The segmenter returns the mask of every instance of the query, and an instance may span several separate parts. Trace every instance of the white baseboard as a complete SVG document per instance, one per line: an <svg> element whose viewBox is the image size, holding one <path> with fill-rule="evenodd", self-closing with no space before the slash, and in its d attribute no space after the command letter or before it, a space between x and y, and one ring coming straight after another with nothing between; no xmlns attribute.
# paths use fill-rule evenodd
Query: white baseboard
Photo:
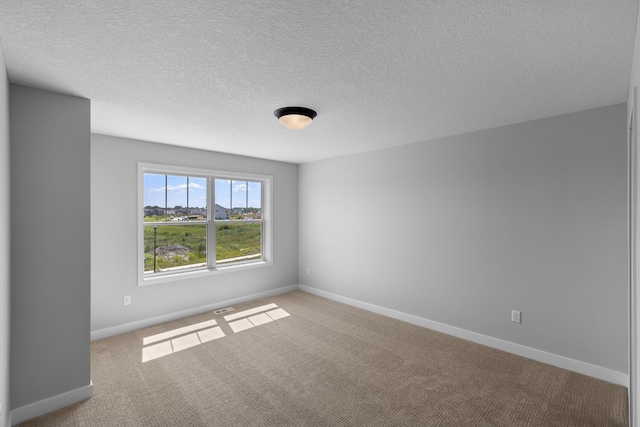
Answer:
<svg viewBox="0 0 640 427"><path fill-rule="evenodd" d="M29 404L11 411L10 417L12 427L28 420L62 408L88 399L93 396L93 383L90 381L89 385L54 396L48 398L40 401Z"/></svg>
<svg viewBox="0 0 640 427"><path fill-rule="evenodd" d="M304 285L298 285L299 290L369 311L430 329L500 350L508 352L537 361L592 377L626 387L629 387L629 376L624 373L540 350L470 331L427 319L339 295Z"/></svg>
<svg viewBox="0 0 640 427"><path fill-rule="evenodd" d="M160 324L166 322L192 316L241 303L248 302L259 299L274 296L293 291L298 289L298 285L291 285L270 290L233 299L197 307L150 318L98 330L91 332L91 341L105 338Z"/></svg>

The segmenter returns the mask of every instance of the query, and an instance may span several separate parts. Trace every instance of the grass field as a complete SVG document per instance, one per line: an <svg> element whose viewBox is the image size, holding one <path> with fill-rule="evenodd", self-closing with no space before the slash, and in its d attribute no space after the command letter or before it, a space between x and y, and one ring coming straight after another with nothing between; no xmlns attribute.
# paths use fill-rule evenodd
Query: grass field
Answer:
<svg viewBox="0 0 640 427"><path fill-rule="evenodd" d="M206 224L173 225L167 224L157 225L156 236L156 271L175 267L206 263ZM244 257L261 254L261 223L238 222L240 223L225 223L216 225L216 262L222 263L231 258ZM154 226L144 226L144 233L145 272L154 272Z"/></svg>

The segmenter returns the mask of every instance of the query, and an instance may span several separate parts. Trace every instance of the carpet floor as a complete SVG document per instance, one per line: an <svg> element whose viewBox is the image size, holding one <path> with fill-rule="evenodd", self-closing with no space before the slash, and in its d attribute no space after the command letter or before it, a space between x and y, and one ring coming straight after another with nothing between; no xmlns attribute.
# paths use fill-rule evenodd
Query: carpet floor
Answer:
<svg viewBox="0 0 640 427"><path fill-rule="evenodd" d="M94 385L94 398L20 424L29 426L330 426L628 426L626 388L382 316L299 291L236 306L233 311L221 314L207 313L93 342L91 350L91 375Z"/></svg>

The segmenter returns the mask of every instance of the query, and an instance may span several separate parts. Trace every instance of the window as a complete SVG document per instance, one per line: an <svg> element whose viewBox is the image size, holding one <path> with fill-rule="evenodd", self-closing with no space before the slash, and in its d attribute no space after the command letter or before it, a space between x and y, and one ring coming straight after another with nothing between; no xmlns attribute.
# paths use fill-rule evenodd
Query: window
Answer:
<svg viewBox="0 0 640 427"><path fill-rule="evenodd" d="M231 263L256 259L260 259L262 255L262 183L258 181L253 181L233 179L215 179L215 202L216 214L213 219L216 224L216 265L225 265Z"/></svg>
<svg viewBox="0 0 640 427"><path fill-rule="evenodd" d="M139 284L177 279L188 273L208 274L238 268L262 266L271 262L270 195L271 177L252 175L240 175L228 172L208 171L147 164L139 164L140 217L139 236L141 243L139 273Z"/></svg>

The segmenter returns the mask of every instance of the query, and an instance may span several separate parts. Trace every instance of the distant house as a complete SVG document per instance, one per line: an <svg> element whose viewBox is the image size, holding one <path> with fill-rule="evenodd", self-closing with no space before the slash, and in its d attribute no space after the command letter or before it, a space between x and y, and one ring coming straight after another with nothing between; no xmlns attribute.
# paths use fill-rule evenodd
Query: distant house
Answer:
<svg viewBox="0 0 640 427"><path fill-rule="evenodd" d="M145 207L144 210L144 216L151 216L156 215L161 216L165 215L165 210L166 209L155 206L153 207Z"/></svg>
<svg viewBox="0 0 640 427"><path fill-rule="evenodd" d="M207 208L201 208L196 207L194 208L189 208L189 214L193 215L195 215L193 214L202 216L206 218L207 214Z"/></svg>
<svg viewBox="0 0 640 427"><path fill-rule="evenodd" d="M219 220L225 220L230 219L230 209L225 208L217 204L215 204L215 210L214 219Z"/></svg>
<svg viewBox="0 0 640 427"><path fill-rule="evenodd" d="M151 216L155 215L159 216L163 216L167 215L171 217L181 215L198 216L198 215L206 218L207 214L207 208L197 207L191 208L181 207L167 208L163 208L155 206L144 206L144 216Z"/></svg>

